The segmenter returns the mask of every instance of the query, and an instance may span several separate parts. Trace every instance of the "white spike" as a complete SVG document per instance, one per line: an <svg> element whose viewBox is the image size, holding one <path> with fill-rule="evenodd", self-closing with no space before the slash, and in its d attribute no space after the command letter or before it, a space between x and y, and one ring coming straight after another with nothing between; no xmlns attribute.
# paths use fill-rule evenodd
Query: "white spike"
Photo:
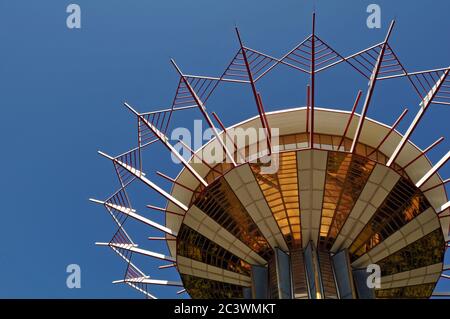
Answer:
<svg viewBox="0 0 450 319"><path fill-rule="evenodd" d="M141 277L125 279L113 281L113 284L126 283L137 283L154 285L171 286L176 286L183 287L183 285L181 282L169 281L167 280L151 279L147 276L145 277Z"/></svg>
<svg viewBox="0 0 450 319"><path fill-rule="evenodd" d="M111 160L114 160L114 158L105 153L101 151L98 151L99 154Z"/></svg>
<svg viewBox="0 0 450 319"><path fill-rule="evenodd" d="M89 198L89 201L99 204L103 204L102 205L106 202L98 200L93 198Z"/></svg>
<svg viewBox="0 0 450 319"><path fill-rule="evenodd" d="M186 292L186 289L182 289L182 290L177 291L177 294L181 294Z"/></svg>
<svg viewBox="0 0 450 319"><path fill-rule="evenodd" d="M153 124L148 121L133 109L129 104L125 103L126 108L127 107L138 116L140 120L146 124L146 125L160 140L181 163L192 173L195 178L203 184L207 188L208 184L188 162L184 158L170 143L168 137L162 132L156 128Z"/></svg>
<svg viewBox="0 0 450 319"><path fill-rule="evenodd" d="M449 73L450 69L447 69L441 77L431 89L421 102L420 105L420 109L416 116L404 135L386 164L389 168L393 164L400 154L416 127L428 108L431 104L435 96L444 82L446 78Z"/></svg>
<svg viewBox="0 0 450 319"><path fill-rule="evenodd" d="M121 253L117 248L110 246L111 249L118 254L121 258L125 260L125 262L132 266L135 269L143 276L145 276L145 272L144 274L137 266L132 263L130 259Z"/></svg>
<svg viewBox="0 0 450 319"><path fill-rule="evenodd" d="M158 299L158 298L144 290L132 283L127 283L128 285L142 293L152 299Z"/></svg>
<svg viewBox="0 0 450 319"><path fill-rule="evenodd" d="M176 267L177 264L175 263L171 263L173 264L163 265L159 266L158 269L164 269Z"/></svg>
<svg viewBox="0 0 450 319"><path fill-rule="evenodd" d="M176 261L176 258L162 254L139 248L138 249L138 245L133 245L110 243L109 246L121 249L124 249L132 252L151 257L156 258L162 260L174 262Z"/></svg>
<svg viewBox="0 0 450 319"><path fill-rule="evenodd" d="M171 240L171 239L164 237L151 237L153 236L149 237L148 236L148 240L160 240L164 241Z"/></svg>
<svg viewBox="0 0 450 319"><path fill-rule="evenodd" d="M192 87L190 83L186 79L185 75L181 71L173 59L170 60L174 66L179 74L182 78L186 86L202 114L213 132L217 140L221 145L225 152L226 157L228 158L235 168L237 165L234 160L233 156L220 136L210 117L209 116L203 103L197 95L195 91Z"/></svg>
<svg viewBox="0 0 450 319"><path fill-rule="evenodd" d="M416 187L421 188L433 175L437 173L437 172L450 158L450 150L439 162L435 164L432 169L431 169L416 183Z"/></svg>
<svg viewBox="0 0 450 319"><path fill-rule="evenodd" d="M144 223L163 232L173 236L176 237L177 233L167 227L164 226L151 220L136 213L136 210L126 207L117 205L110 203L97 200L93 199L90 199L90 201L100 204L101 204L116 210L134 219Z"/></svg>
<svg viewBox="0 0 450 319"><path fill-rule="evenodd" d="M116 205L109 203L105 203L105 205L117 210L126 215L127 215L132 218L159 230L163 232L176 237L177 233L172 230L171 229L153 221L147 218L140 215L133 209L132 209L125 207Z"/></svg>
<svg viewBox="0 0 450 319"><path fill-rule="evenodd" d="M131 167L118 160L115 160L115 162L122 166L139 179L144 183L159 193L168 200L183 210L186 211L188 210L188 207L178 200L154 183L144 176L146 174L143 174L139 171L134 168Z"/></svg>
<svg viewBox="0 0 450 319"><path fill-rule="evenodd" d="M136 244L121 244L115 243L99 242L95 242L95 245L98 246L113 246L115 247L129 250L130 247L138 247L138 245Z"/></svg>
<svg viewBox="0 0 450 319"><path fill-rule="evenodd" d="M132 107L126 102L124 102L124 105L131 111L138 116L140 116L140 114Z"/></svg>
<svg viewBox="0 0 450 319"><path fill-rule="evenodd" d="M442 214L447 210L450 208L450 201L448 201L448 202L441 206L438 212L438 214Z"/></svg>

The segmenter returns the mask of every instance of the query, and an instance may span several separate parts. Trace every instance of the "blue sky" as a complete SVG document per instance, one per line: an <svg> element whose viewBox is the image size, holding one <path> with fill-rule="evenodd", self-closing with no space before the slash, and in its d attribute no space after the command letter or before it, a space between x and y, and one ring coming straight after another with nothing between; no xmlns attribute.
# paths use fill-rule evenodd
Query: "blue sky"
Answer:
<svg viewBox="0 0 450 319"><path fill-rule="evenodd" d="M97 155L98 148L114 156L135 146L136 136L135 120L122 104L126 99L140 111L148 111L169 106L176 87L178 77L168 60L172 56L186 73L219 75L239 47L232 27L237 23L246 45L279 57L310 34L311 12L315 6L317 14L317 34L345 56L382 40L391 18L398 20L390 43L410 71L448 66L450 49L448 40L450 4L448 0L418 1L353 0L349 1L295 1L237 0L217 1L72 0L82 9L82 29L70 31L66 26L66 6L72 2L61 0L32 1L16 0L0 0L0 93L1 101L0 132L2 177L0 181L1 198L0 267L1 274L0 297L53 298L133 298L141 296L130 288L111 285L111 281L123 277L124 265L110 250L94 246L94 241L109 241L115 228L104 209L88 202L89 197L104 199L116 190L118 185L111 163ZM418 108L416 95L405 81L382 82L378 87L368 116L391 124L406 106L411 111L399 127L403 132ZM367 83L347 67L339 67L318 78L317 105L350 109L358 89L365 89ZM277 71L260 82L260 86L266 109L272 110L304 104L307 79L294 71ZM250 89L226 84L209 102L209 111L216 111L227 125L256 114ZM415 143L424 148L441 136L449 137L448 108L436 106L430 110L413 137ZM175 177L180 168L168 162L169 153L156 146L145 158L144 166L151 177L165 187L170 185L153 175L156 169ZM132 187L130 196L141 213L162 222L160 216L141 207L145 204L164 204L156 194L141 187ZM374 1L382 8L382 30L371 30L366 27L366 6ZM82 289L67 289L65 266L73 263L80 264L82 272ZM138 260L144 271L156 277L177 279L173 270L156 270L158 262ZM144 248L151 247L145 238L156 234L146 228L130 224L129 231ZM436 162L449 149L446 141L429 155ZM155 288L151 292L160 297L172 297L176 289ZM182 124L199 117L198 113L183 118ZM440 170L444 177L450 176L450 166ZM153 249L164 250L162 245Z"/></svg>

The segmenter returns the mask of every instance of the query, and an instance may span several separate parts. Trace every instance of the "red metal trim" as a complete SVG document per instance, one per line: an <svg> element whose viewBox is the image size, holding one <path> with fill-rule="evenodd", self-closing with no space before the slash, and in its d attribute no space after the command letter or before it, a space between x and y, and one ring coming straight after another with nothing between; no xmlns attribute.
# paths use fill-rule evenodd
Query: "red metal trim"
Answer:
<svg viewBox="0 0 450 319"><path fill-rule="evenodd" d="M266 121L265 116L264 109L258 92L257 91L250 65L247 56L246 49L243 44L238 28L235 28L240 45L243 58L247 71L249 80L252 90L253 95L255 100L261 123L262 126L265 130L267 134L266 137L267 142L269 151L269 153L271 152L270 137L270 133L268 133L270 130Z"/></svg>
<svg viewBox="0 0 450 319"><path fill-rule="evenodd" d="M359 103L362 93L362 92L363 91L359 90L350 115L345 128L341 139L337 149L339 150L346 137L348 131L355 113L357 107Z"/></svg>
<svg viewBox="0 0 450 319"><path fill-rule="evenodd" d="M359 121L352 144L350 151L352 153L355 151L363 128L364 123L368 110L375 88L377 80L378 75L380 71L383 59L388 43L389 38L392 32L395 22L394 20L390 26L384 42L379 53L378 58L376 63L369 83L369 87L363 107Z"/></svg>
<svg viewBox="0 0 450 319"><path fill-rule="evenodd" d="M305 131L308 135L309 131L309 123L310 99L310 87L311 86L307 85L307 91L306 96L307 100L306 107L306 127ZM309 143L309 140L308 141Z"/></svg>
<svg viewBox="0 0 450 319"><path fill-rule="evenodd" d="M159 241L157 240L172 241L176 241L176 237L172 238L160 237L148 237L148 240Z"/></svg>
<svg viewBox="0 0 450 319"><path fill-rule="evenodd" d="M167 210L167 209L151 205L146 205L146 207L154 210L163 212L171 214L176 215L183 217L186 215L179 213Z"/></svg>
<svg viewBox="0 0 450 319"><path fill-rule="evenodd" d="M440 89L449 73L450 69L449 68L435 84L435 91L430 98L429 96L425 103L425 97L421 103L421 108L414 119L412 123L408 129L399 145L398 149L395 150L394 153L388 161L387 166L393 164L400 154L407 143L407 141L412 134L429 107L433 102L433 100ZM433 91L433 85L432 88Z"/></svg>
<svg viewBox="0 0 450 319"><path fill-rule="evenodd" d="M197 191L192 189L182 184L176 180L158 171L157 170L156 174L161 177L181 187L194 193L199 192Z"/></svg>
<svg viewBox="0 0 450 319"><path fill-rule="evenodd" d="M245 157L243 157L235 142L235 140L231 137L223 123L215 112L212 112L212 114L216 121L219 125L228 138L232 141L235 149L235 151L241 158L245 160Z"/></svg>
<svg viewBox="0 0 450 319"><path fill-rule="evenodd" d="M225 152L225 157L228 157L233 165L236 166L236 164L232 156L229 152L227 148L225 146L223 142L219 137L216 128L215 128L213 123L207 112L203 103L199 98L196 93L193 89L190 84L186 79L186 77L181 71L173 59L171 59L171 62L180 76L183 82L185 83L186 87L196 103L198 108L211 129L212 129L217 139L222 146Z"/></svg>
<svg viewBox="0 0 450 319"><path fill-rule="evenodd" d="M268 121L266 115L262 101L260 93L258 91L257 96L257 97L259 104L259 105L263 118L265 125L265 129L266 139L268 151L268 155L271 155L272 153L271 138L271 131L269 127Z"/></svg>
<svg viewBox="0 0 450 319"><path fill-rule="evenodd" d="M379 144L372 152L367 155L367 157L369 157L380 149L380 148L385 142L396 128L408 112L408 109L405 109L392 126L389 131L382 140Z"/></svg>
<svg viewBox="0 0 450 319"><path fill-rule="evenodd" d="M258 91L257 96L262 113L263 117L266 127L267 134L269 137L270 139L271 135L271 131L270 131L268 122L266 114L263 103L262 102L261 94Z"/></svg>
<svg viewBox="0 0 450 319"><path fill-rule="evenodd" d="M312 18L312 25L311 48L311 59L310 82L310 105L311 109L310 114L310 119L309 142L309 147L312 148L314 147L314 118L315 96L315 13L313 13Z"/></svg>
<svg viewBox="0 0 450 319"><path fill-rule="evenodd" d="M164 269L176 267L178 265L175 263L173 263L171 264L158 266L158 269Z"/></svg>
<svg viewBox="0 0 450 319"><path fill-rule="evenodd" d="M221 172L217 170L208 163L193 150L181 140L178 140L179 143L189 151L195 157L202 161L202 163L208 167L209 169L214 171L217 173L222 174Z"/></svg>
<svg viewBox="0 0 450 319"><path fill-rule="evenodd" d="M420 155L419 155L403 167L403 171L404 170L411 165L420 158L425 155L435 147L441 143L444 139L444 137L441 137L437 140L426 149L423 151L422 151Z"/></svg>
<svg viewBox="0 0 450 319"><path fill-rule="evenodd" d="M445 186L450 180L450 179L447 179L445 180L440 183L438 183L438 184L427 189L422 191L424 193L425 193L432 190L437 188L441 186Z"/></svg>

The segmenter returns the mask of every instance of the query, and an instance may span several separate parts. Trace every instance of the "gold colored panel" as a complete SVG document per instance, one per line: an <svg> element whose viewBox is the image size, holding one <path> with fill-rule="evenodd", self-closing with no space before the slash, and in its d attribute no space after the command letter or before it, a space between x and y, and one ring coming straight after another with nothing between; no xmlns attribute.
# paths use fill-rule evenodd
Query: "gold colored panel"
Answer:
<svg viewBox="0 0 450 319"><path fill-rule="evenodd" d="M320 244L326 248L330 248L348 217L375 166L375 162L371 161L366 158L354 154L335 152L329 152L327 166L327 173L325 183L322 216L320 231Z"/></svg>
<svg viewBox="0 0 450 319"><path fill-rule="evenodd" d="M261 190L284 236L287 243L292 247L296 247L301 245L301 235L300 218L299 197L297 173L298 175L296 152L285 152L280 154L279 169L276 174L260 174L261 166L258 164L252 164L251 167L257 180ZM292 142L289 137L288 142L295 143L295 138Z"/></svg>
<svg viewBox="0 0 450 319"><path fill-rule="evenodd" d="M236 195L223 177L221 177L212 183L203 191L202 195L197 198L194 203L197 207L250 248L262 257L267 260L272 256L273 252L270 246L264 236L259 229Z"/></svg>

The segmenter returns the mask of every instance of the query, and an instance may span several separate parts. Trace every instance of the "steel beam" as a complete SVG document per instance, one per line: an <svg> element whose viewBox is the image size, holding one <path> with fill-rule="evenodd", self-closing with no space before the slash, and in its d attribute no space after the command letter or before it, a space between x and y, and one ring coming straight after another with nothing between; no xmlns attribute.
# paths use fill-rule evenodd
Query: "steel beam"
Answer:
<svg viewBox="0 0 450 319"><path fill-rule="evenodd" d="M145 224L161 231L165 233L176 237L177 233L170 229L138 214L137 214L135 210L130 208L116 205L106 202L94 199L90 199L92 202L104 205L111 208L116 210L123 214L128 216Z"/></svg>
<svg viewBox="0 0 450 319"><path fill-rule="evenodd" d="M380 71L381 66L385 51L388 44L388 41L396 21L392 21L385 39L381 49L376 63L373 70L372 75L369 82L369 86L368 90L362 110L361 114L350 151L352 154L356 149L356 147L360 137L369 106L374 92L377 80L378 75Z"/></svg>
<svg viewBox="0 0 450 319"><path fill-rule="evenodd" d="M138 170L118 160L113 158L105 153L99 151L100 154L106 157L124 168L140 180L145 184L160 194L168 200L177 206L181 209L187 212L188 208L188 207L154 183L144 176L145 174Z"/></svg>
<svg viewBox="0 0 450 319"><path fill-rule="evenodd" d="M429 107L432 103L433 99L437 93L444 82L446 78L449 73L450 69L447 69L444 73L420 104L420 107L419 111L411 124L398 145L389 159L386 165L389 167L395 162L399 155L410 138L415 129Z"/></svg>
<svg viewBox="0 0 450 319"><path fill-rule="evenodd" d="M411 165L420 158L425 155L431 150L438 145L444 140L444 137L441 137L437 140L423 151L416 157L403 167L403 169L405 169Z"/></svg>
<svg viewBox="0 0 450 319"><path fill-rule="evenodd" d="M342 137L338 146L338 150L339 150L343 143L345 139L350 126L360 100L362 93L362 92L363 91L359 90L353 106L352 109L352 110L343 133Z"/></svg>
<svg viewBox="0 0 450 319"><path fill-rule="evenodd" d="M207 122L209 126L213 132L216 138L223 148L226 156L234 166L237 166L233 156L230 152L221 138L209 115L208 114L204 105L190 84L186 79L184 74L183 74L178 66L172 58L171 62L179 74L198 107L198 108Z"/></svg>
<svg viewBox="0 0 450 319"><path fill-rule="evenodd" d="M313 13L312 20L312 28L311 45L311 49L310 84L310 115L309 144L309 148L314 148L314 119L315 97L315 13Z"/></svg>
<svg viewBox="0 0 450 319"><path fill-rule="evenodd" d="M168 286L172 286L183 287L183 285L181 282L171 281L165 280L151 279L148 277L138 277L136 278L132 278L113 281L113 284L126 283L133 283L140 284L155 285Z"/></svg>
<svg viewBox="0 0 450 319"><path fill-rule="evenodd" d="M158 137L163 144L189 171L196 179L206 187L209 185L195 170L174 147L170 144L167 136L156 128L153 124L148 121L141 115L132 107L127 103L123 104L130 110L152 131L154 135Z"/></svg>
<svg viewBox="0 0 450 319"><path fill-rule="evenodd" d="M235 30L239 41L244 62L247 72L252 91L255 101L262 126L265 131L267 144L269 153L269 156L271 153L270 132L270 128L268 125L264 110L259 93L258 92L254 81L253 76L247 56L238 28L236 26Z"/></svg>
<svg viewBox="0 0 450 319"><path fill-rule="evenodd" d="M112 243L96 242L95 244L98 246L108 246L129 251L135 253L154 258L166 261L175 262L176 262L176 258L162 254L143 249L137 247L137 245L125 244Z"/></svg>

